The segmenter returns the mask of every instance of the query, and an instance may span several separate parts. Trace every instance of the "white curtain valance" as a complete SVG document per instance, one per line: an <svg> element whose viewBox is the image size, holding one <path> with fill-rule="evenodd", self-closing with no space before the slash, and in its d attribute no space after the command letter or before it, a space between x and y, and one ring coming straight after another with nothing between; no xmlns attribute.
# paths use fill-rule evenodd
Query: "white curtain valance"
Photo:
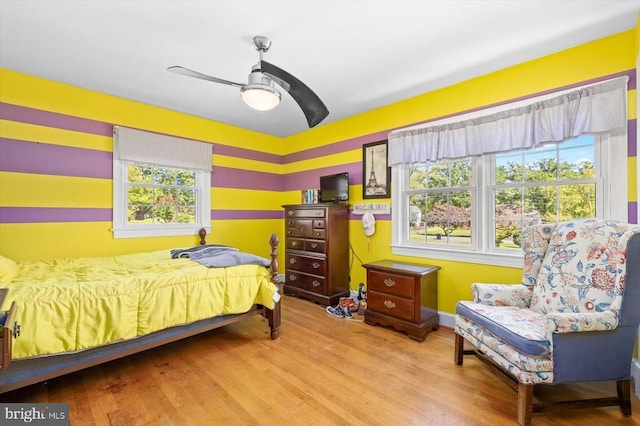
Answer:
<svg viewBox="0 0 640 426"><path fill-rule="evenodd" d="M196 170L212 171L212 144L138 130L124 127L114 126L114 156L121 160L139 162Z"/></svg>
<svg viewBox="0 0 640 426"><path fill-rule="evenodd" d="M550 143L559 143L567 139L586 134L596 134L608 132L625 131L627 123L626 106L627 77L625 76L573 90L541 100L532 100L526 105L471 119L440 125L425 125L391 132L388 137L389 165L429 162L521 149L527 149Z"/></svg>

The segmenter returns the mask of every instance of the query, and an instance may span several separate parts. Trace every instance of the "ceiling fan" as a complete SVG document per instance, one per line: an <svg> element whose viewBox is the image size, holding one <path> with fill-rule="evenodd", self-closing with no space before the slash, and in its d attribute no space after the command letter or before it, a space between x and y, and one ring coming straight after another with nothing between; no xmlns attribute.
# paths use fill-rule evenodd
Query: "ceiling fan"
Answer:
<svg viewBox="0 0 640 426"><path fill-rule="evenodd" d="M320 123L329 113L328 109L316 94L307 86L291 74L263 60L263 53L267 52L271 46L271 41L267 37L258 35L253 37L254 46L259 53L259 61L252 68L247 84L239 83L211 76L180 66L171 66L166 70L184 75L240 88L242 99L251 107L258 110L270 110L279 104L281 96L274 83L276 83L290 94L303 111L310 128Z"/></svg>

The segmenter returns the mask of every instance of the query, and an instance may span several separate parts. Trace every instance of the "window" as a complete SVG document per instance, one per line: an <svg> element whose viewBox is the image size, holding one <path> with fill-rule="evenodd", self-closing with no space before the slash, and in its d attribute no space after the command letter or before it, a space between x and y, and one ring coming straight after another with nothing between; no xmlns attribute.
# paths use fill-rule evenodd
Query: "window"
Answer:
<svg viewBox="0 0 640 426"><path fill-rule="evenodd" d="M626 220L626 148L622 137L584 135L561 143L528 150L518 150L457 160L444 160L440 162L393 166L393 213L393 249L396 254L509 266L521 266L520 234L522 227L536 224L561 222L579 218L606 217Z"/></svg>
<svg viewBox="0 0 640 426"><path fill-rule="evenodd" d="M210 220L211 144L181 139L121 127L114 129L114 201L113 230L115 238L141 237L197 234L200 227L210 231Z"/></svg>
<svg viewBox="0 0 640 426"><path fill-rule="evenodd" d="M389 163L392 167L392 247L393 254L521 267L520 235L524 226L593 217L627 221L627 89L628 77L624 76L448 118L393 131L389 135Z"/></svg>
<svg viewBox="0 0 640 426"><path fill-rule="evenodd" d="M143 224L157 224L196 223L197 194L196 179L196 172L186 169L170 168L127 162L128 177L127 188L127 221L128 225Z"/></svg>

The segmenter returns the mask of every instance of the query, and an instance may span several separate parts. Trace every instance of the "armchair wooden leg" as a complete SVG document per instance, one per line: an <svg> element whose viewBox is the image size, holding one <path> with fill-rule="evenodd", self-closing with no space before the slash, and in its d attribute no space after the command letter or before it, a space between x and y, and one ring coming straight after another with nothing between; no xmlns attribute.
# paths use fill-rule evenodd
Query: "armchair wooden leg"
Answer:
<svg viewBox="0 0 640 426"><path fill-rule="evenodd" d="M464 338L458 334L456 332L455 334L455 345L454 343L455 349L454 360L456 365L460 366L463 364L464 344Z"/></svg>
<svg viewBox="0 0 640 426"><path fill-rule="evenodd" d="M518 391L517 414L517 418L519 426L530 426L532 421L533 403L533 390L534 386L520 383L518 383Z"/></svg>
<svg viewBox="0 0 640 426"><path fill-rule="evenodd" d="M618 380L617 383L617 392L618 398L620 402L620 411L624 416L629 417L632 415L631 401L630 380Z"/></svg>

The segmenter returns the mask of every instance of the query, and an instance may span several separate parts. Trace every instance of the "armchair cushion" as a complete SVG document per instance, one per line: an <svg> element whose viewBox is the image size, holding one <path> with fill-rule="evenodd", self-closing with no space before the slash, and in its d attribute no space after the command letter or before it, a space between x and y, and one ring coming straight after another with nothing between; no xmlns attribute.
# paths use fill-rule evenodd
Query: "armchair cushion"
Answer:
<svg viewBox="0 0 640 426"><path fill-rule="evenodd" d="M556 229L556 224L545 224L523 228L521 238L522 248L524 255L523 277L522 284L532 290L540 271L544 257L547 251L552 233Z"/></svg>
<svg viewBox="0 0 640 426"><path fill-rule="evenodd" d="M488 331L505 344L510 346L521 353L534 356L548 356L550 352L550 342L547 337L545 316L529 309L524 309L514 306L489 306L471 302L459 301L455 310L457 314L471 321L478 326Z"/></svg>
<svg viewBox="0 0 640 426"><path fill-rule="evenodd" d="M532 293L529 287L521 285L499 284L473 283L471 289L473 296L475 302L490 306L515 306L523 308L528 308Z"/></svg>
<svg viewBox="0 0 640 426"><path fill-rule="evenodd" d="M544 314L552 312L601 312L610 310L617 316L619 312L623 294L626 268L626 249L628 238L638 230L637 226L609 221L583 220L558 225L552 235L534 287L530 308L537 312Z"/></svg>

